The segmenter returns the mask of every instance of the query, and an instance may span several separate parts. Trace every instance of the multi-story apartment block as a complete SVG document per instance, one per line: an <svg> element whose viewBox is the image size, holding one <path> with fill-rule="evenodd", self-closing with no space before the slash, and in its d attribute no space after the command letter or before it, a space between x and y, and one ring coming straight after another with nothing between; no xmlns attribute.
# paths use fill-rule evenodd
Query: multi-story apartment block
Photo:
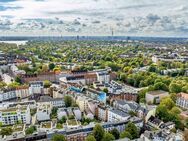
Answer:
<svg viewBox="0 0 188 141"><path fill-rule="evenodd" d="M17 98L16 93L16 91L11 89L9 90L4 90L0 92L0 101L3 102L1 101L6 101L10 100L15 99Z"/></svg>
<svg viewBox="0 0 188 141"><path fill-rule="evenodd" d="M176 105L182 108L187 109L188 109L188 94L186 93L181 93L177 94L178 96L176 101Z"/></svg>
<svg viewBox="0 0 188 141"><path fill-rule="evenodd" d="M108 122L116 122L128 120L130 117L130 115L126 113L116 109L110 109L112 110L108 110Z"/></svg>
<svg viewBox="0 0 188 141"><path fill-rule="evenodd" d="M9 107L5 109L1 109L0 112L0 123L2 123L2 125L13 125L19 123L30 124L31 121L30 110L29 106L19 106L15 107Z"/></svg>
<svg viewBox="0 0 188 141"><path fill-rule="evenodd" d="M21 87L17 87L16 90L16 97L19 98L25 98L29 96L29 86L19 86Z"/></svg>
<svg viewBox="0 0 188 141"><path fill-rule="evenodd" d="M82 112L84 112L87 108L88 110L88 101L89 99L85 97L81 96L78 96L76 100L76 104L78 104L79 108L81 111Z"/></svg>
<svg viewBox="0 0 188 141"><path fill-rule="evenodd" d="M97 76L97 81L101 82L106 83L110 82L110 75L108 71L102 71L100 72L96 72Z"/></svg>
<svg viewBox="0 0 188 141"><path fill-rule="evenodd" d="M42 81L32 81L34 82L30 82L29 85L29 92L31 95L34 94L42 94L43 92L43 90L44 86Z"/></svg>
<svg viewBox="0 0 188 141"><path fill-rule="evenodd" d="M41 96L39 101L38 102L42 104L46 104L50 103L52 106L53 107L64 107L65 106L65 102L64 102L63 98L53 98L49 96Z"/></svg>
<svg viewBox="0 0 188 141"><path fill-rule="evenodd" d="M51 104L50 103L48 104L43 104L39 105L39 108L38 106L36 114L37 120L38 121L43 121L50 120L50 116L52 108Z"/></svg>
<svg viewBox="0 0 188 141"><path fill-rule="evenodd" d="M105 122L108 120L108 107L107 107L104 105L98 105L96 117L100 120L101 120Z"/></svg>
<svg viewBox="0 0 188 141"><path fill-rule="evenodd" d="M86 96L89 97L94 100L97 100L103 103L106 103L106 93L102 91L100 91L93 89L90 88L86 89Z"/></svg>

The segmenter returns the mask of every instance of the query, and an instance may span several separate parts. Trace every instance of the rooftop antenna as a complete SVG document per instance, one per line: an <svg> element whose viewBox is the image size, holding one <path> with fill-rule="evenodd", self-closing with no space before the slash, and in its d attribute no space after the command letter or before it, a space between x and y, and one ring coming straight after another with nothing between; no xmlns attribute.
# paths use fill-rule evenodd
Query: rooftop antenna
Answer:
<svg viewBox="0 0 188 141"><path fill-rule="evenodd" d="M110 31L111 29L111 39L113 39L114 35L114 30L111 26Z"/></svg>
<svg viewBox="0 0 188 141"><path fill-rule="evenodd" d="M112 38L114 35L114 29L112 27L111 31L112 29Z"/></svg>

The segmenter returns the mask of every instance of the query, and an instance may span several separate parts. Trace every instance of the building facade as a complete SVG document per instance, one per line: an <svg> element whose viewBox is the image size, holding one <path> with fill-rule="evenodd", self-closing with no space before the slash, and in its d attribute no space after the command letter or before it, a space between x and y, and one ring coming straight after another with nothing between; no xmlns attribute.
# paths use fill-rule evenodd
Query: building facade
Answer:
<svg viewBox="0 0 188 141"><path fill-rule="evenodd" d="M176 101L176 105L182 108L187 109L188 109L188 94L186 93L181 93L177 94L178 96Z"/></svg>

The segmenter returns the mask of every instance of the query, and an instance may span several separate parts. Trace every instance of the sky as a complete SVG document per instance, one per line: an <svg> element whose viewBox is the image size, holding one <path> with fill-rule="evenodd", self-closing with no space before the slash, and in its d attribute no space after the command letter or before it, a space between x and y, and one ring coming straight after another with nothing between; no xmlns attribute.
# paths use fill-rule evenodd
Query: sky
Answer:
<svg viewBox="0 0 188 141"><path fill-rule="evenodd" d="M188 37L188 0L0 0L0 36L40 36L44 35L59 36L73 36L77 35L90 36L110 36L113 30L115 36L159 36Z"/></svg>

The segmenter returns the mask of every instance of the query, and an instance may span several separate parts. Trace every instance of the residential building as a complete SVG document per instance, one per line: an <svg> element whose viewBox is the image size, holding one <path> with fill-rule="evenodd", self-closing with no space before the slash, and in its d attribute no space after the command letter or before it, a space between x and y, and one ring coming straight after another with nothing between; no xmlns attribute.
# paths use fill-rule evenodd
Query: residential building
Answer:
<svg viewBox="0 0 188 141"><path fill-rule="evenodd" d="M182 93L177 94L177 96L176 105L184 109L188 109L188 94L186 93L180 92Z"/></svg>
<svg viewBox="0 0 188 141"><path fill-rule="evenodd" d="M52 106L53 107L64 107L65 105L64 99L62 98L53 98L49 96L41 96L39 101L38 102L43 104L47 103L46 104L50 103Z"/></svg>
<svg viewBox="0 0 188 141"><path fill-rule="evenodd" d="M14 76L21 75L25 75L27 73L23 70L19 70L17 66L15 65L11 65L10 68L11 71Z"/></svg>
<svg viewBox="0 0 188 141"><path fill-rule="evenodd" d="M16 99L17 98L15 89L6 89L2 91L0 91L0 102L4 101L13 100L11 99Z"/></svg>
<svg viewBox="0 0 188 141"><path fill-rule="evenodd" d="M125 121L129 119L130 117L130 115L122 111L115 109L110 109L112 110L108 110L108 122L114 122Z"/></svg>
<svg viewBox="0 0 188 141"><path fill-rule="evenodd" d="M57 115L58 120L61 120L63 116L64 117L67 117L67 111L66 113L65 108L58 108Z"/></svg>
<svg viewBox="0 0 188 141"><path fill-rule="evenodd" d="M99 101L94 100L90 99L89 99L87 103L88 104L88 108L93 115L96 115L96 111L99 104Z"/></svg>
<svg viewBox="0 0 188 141"><path fill-rule="evenodd" d="M157 91L151 91L146 93L146 101L147 103L156 104L160 103L161 99L165 97L169 96L169 93L165 91L159 90L155 90Z"/></svg>
<svg viewBox="0 0 188 141"><path fill-rule="evenodd" d="M181 135L177 133L178 134L169 133L167 130L163 129L165 130L151 131L146 131L141 135L140 140L143 141L152 141L150 140L155 141L182 141L183 139L182 135Z"/></svg>
<svg viewBox="0 0 188 141"><path fill-rule="evenodd" d="M107 122L108 118L108 110L109 108L107 106L103 105L98 105L97 110L97 114L96 115L97 119L98 119L102 121Z"/></svg>
<svg viewBox="0 0 188 141"><path fill-rule="evenodd" d="M151 105L146 105L148 106L138 106L140 107L136 110L137 116L138 117L142 119L145 119L146 124L147 123L150 117L153 116L154 117L156 113L156 107L158 106L153 105L155 106Z"/></svg>
<svg viewBox="0 0 188 141"><path fill-rule="evenodd" d="M100 72L96 72L97 76L97 81L101 82L106 83L110 82L110 75L108 71L102 71Z"/></svg>
<svg viewBox="0 0 188 141"><path fill-rule="evenodd" d="M109 98L111 102L114 100L122 100L133 101L137 101L138 95L137 93L129 93L123 92L119 94L110 93L109 96Z"/></svg>
<svg viewBox="0 0 188 141"><path fill-rule="evenodd" d="M2 123L2 125L13 125L19 123L30 124L31 121L30 110L29 106L17 106L15 107L10 107L3 109L0 110L0 123Z"/></svg>
<svg viewBox="0 0 188 141"><path fill-rule="evenodd" d="M139 105L139 104L133 101L118 100L116 100L113 102L113 106L118 109L128 113L129 111L133 111L134 112L138 109Z"/></svg>
<svg viewBox="0 0 188 141"><path fill-rule="evenodd" d="M30 82L29 85L29 91L30 95L35 94L42 94L43 92L43 90L44 86L42 81L32 81L34 82Z"/></svg>
<svg viewBox="0 0 188 141"><path fill-rule="evenodd" d="M106 103L106 93L102 91L94 90L96 89L87 88L86 91L86 96L89 97L94 100L97 100L103 103Z"/></svg>
<svg viewBox="0 0 188 141"><path fill-rule="evenodd" d="M79 108L73 108L73 112L77 120L81 120L82 118L82 114Z"/></svg>
<svg viewBox="0 0 188 141"><path fill-rule="evenodd" d="M16 88L16 97L19 98L25 98L29 96L29 86L20 86Z"/></svg>
<svg viewBox="0 0 188 141"><path fill-rule="evenodd" d="M79 96L76 98L76 104L78 104L79 108L81 111L82 112L84 112L87 108L88 110L88 101L89 99L87 97Z"/></svg>
<svg viewBox="0 0 188 141"><path fill-rule="evenodd" d="M39 104L39 106L38 106L36 114L37 120L37 121L41 122L39 121L45 121L50 120L50 116L52 108L51 104Z"/></svg>

